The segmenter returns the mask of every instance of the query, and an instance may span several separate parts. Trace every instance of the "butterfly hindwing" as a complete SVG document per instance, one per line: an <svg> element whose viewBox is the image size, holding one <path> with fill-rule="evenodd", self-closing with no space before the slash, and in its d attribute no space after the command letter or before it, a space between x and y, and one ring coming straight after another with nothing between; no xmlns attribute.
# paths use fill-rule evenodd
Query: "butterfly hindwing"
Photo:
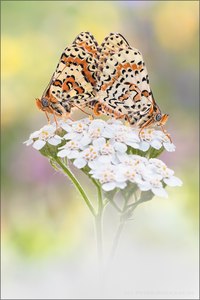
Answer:
<svg viewBox="0 0 200 300"><path fill-rule="evenodd" d="M144 117L148 112L153 102L149 82L147 70L141 53L136 49L129 46L125 39L121 43L125 48L121 48L117 43L115 46L115 51L111 51L110 45L109 43L108 56L102 63L98 78L97 89L99 102L103 104L104 110L109 111L109 109L120 117L126 116L130 119L132 124L141 123L140 119ZM103 52L106 52L105 48Z"/></svg>

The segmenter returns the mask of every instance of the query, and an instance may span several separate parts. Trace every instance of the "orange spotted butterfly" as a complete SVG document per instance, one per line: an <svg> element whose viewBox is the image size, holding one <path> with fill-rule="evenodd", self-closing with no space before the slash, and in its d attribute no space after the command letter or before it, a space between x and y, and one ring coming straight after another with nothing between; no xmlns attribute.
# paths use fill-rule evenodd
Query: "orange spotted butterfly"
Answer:
<svg viewBox="0 0 200 300"><path fill-rule="evenodd" d="M142 129L154 125L163 126L166 122L168 118L168 114L162 114L160 109L154 99L149 83L148 73L141 52L130 46L124 37L118 33L110 33L99 46L91 33L87 32L81 32L74 41L71 46L67 47L62 54L57 67L50 81L41 98L36 100L37 106L46 113L48 119L48 113L53 113L54 116L69 116L72 108L77 108L81 109L85 107L92 108L96 115L104 114L118 118L123 118L128 121L131 125L135 125Z"/></svg>
<svg viewBox="0 0 200 300"><path fill-rule="evenodd" d="M77 36L72 45L66 48L62 54L56 69L50 81L41 98L42 99L36 99L36 104L38 108L45 112L45 113L49 121L48 113L53 114L56 121L55 116L69 116L72 108L76 107L80 107L88 101L95 97L96 78L97 70L97 47L98 45L92 34L88 32L82 32Z"/></svg>
<svg viewBox="0 0 200 300"><path fill-rule="evenodd" d="M131 46L120 33L110 33L104 40L98 50L97 58L98 60L98 66L96 90L97 98L89 103L88 106L93 106L95 115L103 113L116 118L125 118L131 125L135 125L142 129L151 125L157 125L162 127L166 122L168 118L168 114L162 114L160 109L155 101L149 84L149 80L147 70L141 52Z"/></svg>

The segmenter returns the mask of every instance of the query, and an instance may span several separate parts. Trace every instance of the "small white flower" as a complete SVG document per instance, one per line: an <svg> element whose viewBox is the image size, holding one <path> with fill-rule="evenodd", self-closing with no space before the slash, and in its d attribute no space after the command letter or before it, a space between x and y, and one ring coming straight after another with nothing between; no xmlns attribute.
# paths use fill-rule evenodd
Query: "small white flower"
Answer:
<svg viewBox="0 0 200 300"><path fill-rule="evenodd" d="M175 176L171 176L171 177L166 178L165 177L163 181L168 185L172 187L178 186L182 186L182 182L179 178Z"/></svg>
<svg viewBox="0 0 200 300"><path fill-rule="evenodd" d="M131 155L126 154L122 155L119 155L117 156L119 160L123 165L137 169L137 171L141 171L142 169L146 168L146 166L148 162L147 158L139 156L140 155Z"/></svg>
<svg viewBox="0 0 200 300"><path fill-rule="evenodd" d="M138 183L137 184L142 182L142 180L141 176L138 172L136 167L134 166L128 166L122 165L121 168L121 172L116 175L118 179L124 180L125 181L129 181L134 183Z"/></svg>
<svg viewBox="0 0 200 300"><path fill-rule="evenodd" d="M106 122L102 120L98 120L98 119L96 120L92 120L88 128L87 132L85 132L84 136L81 138L80 143L82 146L86 146L93 142L96 139L100 138L102 134L102 132L106 124Z"/></svg>
<svg viewBox="0 0 200 300"><path fill-rule="evenodd" d="M152 171L160 175L164 178L167 177L165 178L171 177L174 173L174 171L168 168L165 163L158 159L154 158L153 158L149 160L149 168L153 170Z"/></svg>
<svg viewBox="0 0 200 300"><path fill-rule="evenodd" d="M170 152L175 151L175 145L171 142L169 138L164 132L150 128L145 128L140 132L141 140L139 145L139 149L145 152L151 147L157 150L161 149L163 147L168 151ZM138 133L139 135L139 130Z"/></svg>
<svg viewBox="0 0 200 300"><path fill-rule="evenodd" d="M90 146L81 152L78 158L75 159L73 163L76 167L80 169L84 167L88 164L90 167L90 163L95 160L96 160L99 155L99 149L91 145Z"/></svg>
<svg viewBox="0 0 200 300"><path fill-rule="evenodd" d="M162 176L163 180L167 185L172 186L180 186L182 185L182 181L174 175L174 171L166 166L161 160L154 158L153 158L149 160L150 166L154 172Z"/></svg>
<svg viewBox="0 0 200 300"><path fill-rule="evenodd" d="M90 171L90 174L92 174L92 177L99 180L102 185L103 190L108 191L110 191L116 188L120 188L122 189L126 187L126 182L125 184L124 180L119 179L119 176L116 175L119 174L120 170L116 166L109 164L103 164L97 168Z"/></svg>
<svg viewBox="0 0 200 300"><path fill-rule="evenodd" d="M155 175L150 177L148 176L146 176L145 180L144 180L138 184L138 185L141 190L142 191L146 191L150 190L156 195L162 197L168 197L168 195L164 188L163 187L161 180L162 180L162 176L157 175L153 174Z"/></svg>
<svg viewBox="0 0 200 300"><path fill-rule="evenodd" d="M154 130L154 138L161 142L164 147L168 152L172 152L175 151L175 147L176 148L174 144L170 141L169 137L162 131L156 130Z"/></svg>
<svg viewBox="0 0 200 300"><path fill-rule="evenodd" d="M110 139L110 143L115 147L117 151L122 152L126 151L127 150L127 146L130 146L136 149L140 148L139 147L139 142L140 140L138 136L131 128L120 124L117 124L113 123L115 124L110 124L106 126L102 134L105 138L109 138Z"/></svg>
<svg viewBox="0 0 200 300"><path fill-rule="evenodd" d="M78 157L79 157L80 153L79 148L79 143L76 141L70 141L68 142L63 146L58 149L62 149L57 153L57 156L62 158L65 157L69 158L70 159L74 159Z"/></svg>
<svg viewBox="0 0 200 300"><path fill-rule="evenodd" d="M140 146L140 150L144 151L144 152L148 150L150 147L150 146L158 150L162 147L162 144L157 137L155 133L156 131L154 129L150 128L145 128L147 129L143 129L140 134L142 141L141 139Z"/></svg>
<svg viewBox="0 0 200 300"><path fill-rule="evenodd" d="M35 150L40 150L44 147L47 142L52 145L56 146L60 144L62 140L62 138L56 134L55 135L56 127L52 125L46 125L39 130L40 131L35 131L35 132L31 134L28 140L24 142L27 145L31 145L32 143L33 148L37 149Z"/></svg>
<svg viewBox="0 0 200 300"><path fill-rule="evenodd" d="M88 130L88 125L89 125L91 121L88 119L85 119L77 121L70 123L66 123L66 127L62 122L60 126L67 132L63 137L64 139L68 141L70 140L79 141L84 137Z"/></svg>

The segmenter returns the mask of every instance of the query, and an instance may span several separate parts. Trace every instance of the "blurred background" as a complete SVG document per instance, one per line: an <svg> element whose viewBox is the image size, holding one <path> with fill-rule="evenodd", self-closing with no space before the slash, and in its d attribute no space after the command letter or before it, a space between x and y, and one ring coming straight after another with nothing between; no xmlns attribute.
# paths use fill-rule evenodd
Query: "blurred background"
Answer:
<svg viewBox="0 0 200 300"><path fill-rule="evenodd" d="M198 141L199 57L199 1L1 1L1 29L2 47L1 51L2 105L1 113L2 139L1 165L2 185L2 299L52 299L108 297L137 299L154 298L198 299L198 169ZM45 89L65 47L70 44L81 31L91 31L99 43L111 32L120 32L128 40L130 44L141 51L146 63L154 96L163 113L169 113L170 117L166 127L170 133L176 146L176 152L162 154L162 158L167 165L172 168L183 183L182 188L168 188L169 198L165 200L156 198L138 208L135 213L133 222L128 223L121 240L116 262L109 274L109 279L104 290L98 290L93 274L96 261L95 253L96 249L92 218L85 204L67 179L53 170L47 160L31 147L27 147L22 143L28 139L29 134L46 124L46 117L35 107L35 98L40 97ZM112 212L105 215L108 235L112 230ZM86 186L90 196L95 196L85 177L79 177L82 183Z"/></svg>

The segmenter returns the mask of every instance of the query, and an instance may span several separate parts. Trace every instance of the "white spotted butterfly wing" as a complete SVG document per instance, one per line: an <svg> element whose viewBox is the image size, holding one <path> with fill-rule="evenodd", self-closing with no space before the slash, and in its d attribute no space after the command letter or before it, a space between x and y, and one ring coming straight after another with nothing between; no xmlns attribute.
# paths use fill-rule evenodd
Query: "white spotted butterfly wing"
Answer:
<svg viewBox="0 0 200 300"><path fill-rule="evenodd" d="M38 107L47 113L51 113L62 116L71 112L71 108L82 106L88 101L94 98L95 94L97 63L96 57L97 53L97 43L93 36L88 32L82 32L77 36L72 45L66 48L62 54L56 69L41 99L37 99L37 103Z"/></svg>

